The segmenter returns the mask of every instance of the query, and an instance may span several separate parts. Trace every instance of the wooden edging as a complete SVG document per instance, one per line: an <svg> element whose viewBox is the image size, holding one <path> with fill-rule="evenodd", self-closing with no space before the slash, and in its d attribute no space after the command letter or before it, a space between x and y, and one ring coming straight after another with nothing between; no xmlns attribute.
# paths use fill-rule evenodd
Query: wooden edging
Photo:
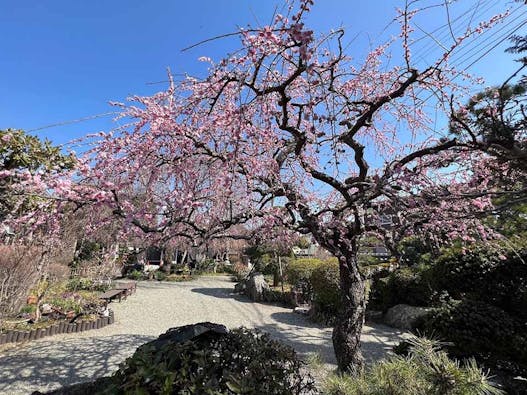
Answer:
<svg viewBox="0 0 527 395"><path fill-rule="evenodd" d="M0 334L0 345L10 343L28 341L58 334L67 333L81 332L94 329L99 329L114 323L114 314L111 310L108 317L100 317L96 320L88 321L82 321L75 323L69 323L66 321L61 321L46 328L38 328L27 331L17 330L9 330L6 332Z"/></svg>

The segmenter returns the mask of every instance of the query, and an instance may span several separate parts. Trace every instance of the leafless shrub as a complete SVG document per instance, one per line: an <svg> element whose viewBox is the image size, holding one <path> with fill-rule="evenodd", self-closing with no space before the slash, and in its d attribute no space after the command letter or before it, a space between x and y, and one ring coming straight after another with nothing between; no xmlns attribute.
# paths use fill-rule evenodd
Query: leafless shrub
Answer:
<svg viewBox="0 0 527 395"><path fill-rule="evenodd" d="M39 268L44 257L41 249L22 245L0 245L0 321L6 316L15 313L20 309L27 297L31 289L37 282L39 278Z"/></svg>
<svg viewBox="0 0 527 395"><path fill-rule="evenodd" d="M49 264L47 270L49 277L52 281L60 281L67 280L70 276L70 268L68 265L61 263L56 263L56 261L53 261L54 263Z"/></svg>

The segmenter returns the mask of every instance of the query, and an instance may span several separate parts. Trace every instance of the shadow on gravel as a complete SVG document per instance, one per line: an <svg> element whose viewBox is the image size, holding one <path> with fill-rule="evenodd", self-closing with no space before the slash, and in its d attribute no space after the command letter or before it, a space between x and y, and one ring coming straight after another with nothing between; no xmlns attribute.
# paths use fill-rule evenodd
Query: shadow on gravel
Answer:
<svg viewBox="0 0 527 395"><path fill-rule="evenodd" d="M274 321L285 325L272 324L260 326L259 329L269 332L274 337L287 343L292 346L302 355L306 355L312 353L316 353L320 355L326 363L336 364L336 360L334 355L332 341L332 328L315 323L303 316L292 312L276 312L270 315ZM377 325L373 326L365 326L362 333L361 342L362 353L366 363L371 363L387 357L387 354L391 352L394 344L403 339L402 333L383 325ZM305 328L310 328L315 330L305 330Z"/></svg>
<svg viewBox="0 0 527 395"><path fill-rule="evenodd" d="M292 320L293 322L287 326L271 323L258 326L257 328L268 333L274 338L283 342L294 348L300 356L304 358L310 354L317 354L321 356L325 363L336 364L336 362L331 341L331 329L307 331L305 329L308 325L304 322L296 324L296 320ZM286 314L297 315L293 313L274 313L277 314ZM317 328L313 326L312 328Z"/></svg>
<svg viewBox="0 0 527 395"><path fill-rule="evenodd" d="M393 346L396 345L403 340L403 336L394 329L380 325L375 325L377 326L365 328L362 334L361 341L361 346L364 359L366 363L370 364L386 358L389 354L393 354Z"/></svg>
<svg viewBox="0 0 527 395"><path fill-rule="evenodd" d="M0 394L29 393L36 390L46 391L66 385L92 380L96 378L112 374L117 368L120 363L133 354L137 347L146 342L154 339L155 337L136 335L116 335L106 337L75 339L69 339L61 341L41 341L27 344L5 356L0 354Z"/></svg>
<svg viewBox="0 0 527 395"><path fill-rule="evenodd" d="M246 296L234 293L233 289L225 288L203 288L194 288L190 291L197 293L218 298L227 299L233 299L240 302L247 303L255 303L246 297Z"/></svg>

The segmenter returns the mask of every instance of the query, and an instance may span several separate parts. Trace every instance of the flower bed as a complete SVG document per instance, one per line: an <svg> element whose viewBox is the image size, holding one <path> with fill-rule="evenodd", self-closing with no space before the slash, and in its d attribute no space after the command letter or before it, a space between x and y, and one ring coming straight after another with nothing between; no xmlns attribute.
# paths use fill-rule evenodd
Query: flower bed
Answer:
<svg viewBox="0 0 527 395"><path fill-rule="evenodd" d="M94 320L84 320L72 323L64 320L62 321L55 321L52 325L45 327L37 328L29 330L10 329L0 334L0 345L8 343L28 341L58 334L81 332L94 329L98 329L114 323L114 314L110 309L109 316L105 317L99 317Z"/></svg>

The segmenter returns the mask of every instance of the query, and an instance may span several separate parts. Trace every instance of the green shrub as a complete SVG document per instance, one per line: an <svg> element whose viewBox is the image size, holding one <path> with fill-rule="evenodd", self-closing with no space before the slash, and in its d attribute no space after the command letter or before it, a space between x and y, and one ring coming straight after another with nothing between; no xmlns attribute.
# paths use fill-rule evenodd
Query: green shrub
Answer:
<svg viewBox="0 0 527 395"><path fill-rule="evenodd" d="M479 246L469 250L451 249L445 251L430 268L425 275L428 282L433 289L445 291L454 299L460 299L468 298L485 302L491 305L496 306L522 319L527 319L527 249L521 249L517 251L497 250L487 246Z"/></svg>
<svg viewBox="0 0 527 395"><path fill-rule="evenodd" d="M30 305L26 305L24 306L20 309L20 313L24 313L29 314L35 313L36 309L36 305L34 304Z"/></svg>
<svg viewBox="0 0 527 395"><path fill-rule="evenodd" d="M315 310L320 319L327 322L331 322L336 315L340 305L340 294L339 265L337 261L333 260L334 261L325 261L314 269L310 277L310 281L313 291L313 301L315 306Z"/></svg>
<svg viewBox="0 0 527 395"><path fill-rule="evenodd" d="M216 267L216 262L212 259L204 259L203 261L197 262L193 271L195 273L200 274L213 272L215 267Z"/></svg>
<svg viewBox="0 0 527 395"><path fill-rule="evenodd" d="M310 258L301 258L299 259L294 259L290 260L287 266L286 271L286 276L289 283L294 286L298 286L302 284L309 284L313 272L316 268L324 263L324 261L320 259Z"/></svg>
<svg viewBox="0 0 527 395"><path fill-rule="evenodd" d="M272 339L266 334L242 328L221 336L201 336L183 343L167 342L157 349L148 344L140 347L132 357L128 358L112 378L113 388L109 388L107 393L118 394L266 394L270 395L307 394L314 393L314 386L312 378L300 370L303 364L298 360L294 350Z"/></svg>
<svg viewBox="0 0 527 395"><path fill-rule="evenodd" d="M313 273L319 268L325 267L329 265L333 268L336 267L338 272L338 262L336 258L331 258L324 260L312 258L302 258L298 259L291 259L288 263L285 272L288 283L302 291L302 299L306 301L310 301L314 299L314 289L312 281ZM329 286L328 281L329 283L333 282L332 273L334 272L332 268L326 273L324 268L322 271L317 274L317 281L321 279L321 283L318 287L322 294L323 304L328 298L331 299L331 296L326 292ZM324 278L326 274L328 278Z"/></svg>
<svg viewBox="0 0 527 395"><path fill-rule="evenodd" d="M481 356L486 358L489 354L495 359L502 359L516 361L527 367L527 355L526 348L517 348L521 345L527 345L525 334L521 328L521 324L505 311L480 301L464 300L462 301L452 301L433 311L427 316L419 328L422 332L433 334L443 340L453 343L449 348L455 355L464 356Z"/></svg>
<svg viewBox="0 0 527 395"><path fill-rule="evenodd" d="M110 284L104 283L100 283L88 278L78 277L74 277L67 281L66 290L74 292L77 291L95 291L104 292L110 288Z"/></svg>
<svg viewBox="0 0 527 395"><path fill-rule="evenodd" d="M222 273L233 274L233 265L231 264L227 264L224 262L222 262L217 265L216 273Z"/></svg>
<svg viewBox="0 0 527 395"><path fill-rule="evenodd" d="M397 250L399 254L399 259L402 264L409 266L416 266L422 264L429 264L431 260L432 254L432 249L429 243L421 237L417 236L411 236L403 239L397 246Z"/></svg>
<svg viewBox="0 0 527 395"><path fill-rule="evenodd" d="M132 279L137 281L140 280L144 279L144 275L141 271L137 270L133 270L127 274L127 278Z"/></svg>
<svg viewBox="0 0 527 395"><path fill-rule="evenodd" d="M470 360L463 364L449 358L446 353L440 350L436 342L425 339L413 339L408 357L395 356L383 361L375 363L364 373L356 378L346 375L330 375L323 384L323 393L327 395L443 395L486 395L503 394L503 392L494 387L484 372L479 368L474 360Z"/></svg>
<svg viewBox="0 0 527 395"><path fill-rule="evenodd" d="M433 291L423 277L424 268L411 268L405 267L395 271L388 276L375 281L370 296L369 306L374 309L385 310L397 304L406 304L414 306L427 306L430 302Z"/></svg>
<svg viewBox="0 0 527 395"><path fill-rule="evenodd" d="M98 243L94 241L90 241L84 239L77 245L76 256L74 261L74 265L79 263L83 261L88 261L98 256L102 250L102 246Z"/></svg>
<svg viewBox="0 0 527 395"><path fill-rule="evenodd" d="M168 275L164 272L159 270L157 270L154 275L155 275L155 279L159 281L163 281L166 280L167 276Z"/></svg>
<svg viewBox="0 0 527 395"><path fill-rule="evenodd" d="M83 306L81 300L76 300L71 298L67 298L55 297L57 298L46 299L45 302L48 303L64 312L65 313L69 311L73 311L77 314L83 312Z"/></svg>
<svg viewBox="0 0 527 395"><path fill-rule="evenodd" d="M67 281L66 288L67 290L72 292L80 290L90 290L92 285L92 280L88 279L89 278L78 277L74 277Z"/></svg>

